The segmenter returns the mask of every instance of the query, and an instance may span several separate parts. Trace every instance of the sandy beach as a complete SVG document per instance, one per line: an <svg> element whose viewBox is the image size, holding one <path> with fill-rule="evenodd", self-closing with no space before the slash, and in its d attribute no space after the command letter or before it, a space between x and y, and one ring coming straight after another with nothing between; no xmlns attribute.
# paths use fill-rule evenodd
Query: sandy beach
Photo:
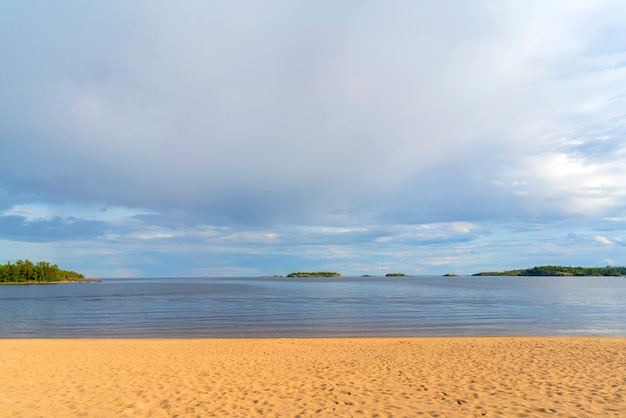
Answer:
<svg viewBox="0 0 626 418"><path fill-rule="evenodd" d="M290 417L337 416L544 417L626 416L626 338L486 338L330 338L308 339L191 339L175 340L125 339L82 339L0 340L0 415L22 417L134 417L283 416Z"/></svg>

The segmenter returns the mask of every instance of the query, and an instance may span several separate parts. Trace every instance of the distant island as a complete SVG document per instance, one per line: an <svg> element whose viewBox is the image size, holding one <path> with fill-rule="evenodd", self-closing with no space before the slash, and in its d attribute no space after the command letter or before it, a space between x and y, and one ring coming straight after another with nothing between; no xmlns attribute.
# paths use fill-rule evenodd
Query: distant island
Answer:
<svg viewBox="0 0 626 418"><path fill-rule="evenodd" d="M341 277L341 274L334 272L295 272L287 275L287 277Z"/></svg>
<svg viewBox="0 0 626 418"><path fill-rule="evenodd" d="M626 276L626 267L620 266L592 267L580 267L558 266L547 265L545 266L538 266L526 269L514 270L499 272L483 272L472 275L474 276Z"/></svg>
<svg viewBox="0 0 626 418"><path fill-rule="evenodd" d="M409 277L405 274L403 273L388 273L384 276L387 277Z"/></svg>
<svg viewBox="0 0 626 418"><path fill-rule="evenodd" d="M26 284L49 283L74 282L83 281L98 281L91 279L85 279L84 275L73 271L60 269L56 264L51 265L50 263L43 261L36 263L26 260L19 260L14 263L8 262L4 265L0 265L0 283L5 284Z"/></svg>

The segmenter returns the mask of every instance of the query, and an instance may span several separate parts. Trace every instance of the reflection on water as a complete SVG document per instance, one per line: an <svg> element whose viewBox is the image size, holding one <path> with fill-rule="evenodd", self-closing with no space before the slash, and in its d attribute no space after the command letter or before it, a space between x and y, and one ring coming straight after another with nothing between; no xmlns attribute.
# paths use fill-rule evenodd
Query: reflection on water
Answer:
<svg viewBox="0 0 626 418"><path fill-rule="evenodd" d="M99 283L67 284L36 286L0 286L0 337L227 337L306 336L445 336L490 335L597 335L626 336L626 278L495 277L418 278L299 278L294 279L228 278L110 279Z"/></svg>

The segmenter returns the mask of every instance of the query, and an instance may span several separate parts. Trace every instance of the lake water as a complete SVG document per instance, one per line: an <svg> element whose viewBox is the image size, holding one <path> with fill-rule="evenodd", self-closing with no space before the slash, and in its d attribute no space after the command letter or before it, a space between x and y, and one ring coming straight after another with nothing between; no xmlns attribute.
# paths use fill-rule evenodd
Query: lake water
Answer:
<svg viewBox="0 0 626 418"><path fill-rule="evenodd" d="M407 336L594 335L626 337L626 278L580 277L463 277L449 278L424 276L411 278L215 278L108 279L98 283L10 286L0 286L0 338L45 337L158 337L170 338L231 337Z"/></svg>

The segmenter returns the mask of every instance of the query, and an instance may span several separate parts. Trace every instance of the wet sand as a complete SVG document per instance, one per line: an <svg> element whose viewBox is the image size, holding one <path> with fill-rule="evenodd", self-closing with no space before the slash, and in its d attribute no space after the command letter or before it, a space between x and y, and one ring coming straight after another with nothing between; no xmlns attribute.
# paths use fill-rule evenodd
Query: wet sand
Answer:
<svg viewBox="0 0 626 418"><path fill-rule="evenodd" d="M258 416L336 416L545 417L626 416L626 338L486 338L330 338L308 339L88 339L0 340L0 416L35 417L87 417Z"/></svg>

